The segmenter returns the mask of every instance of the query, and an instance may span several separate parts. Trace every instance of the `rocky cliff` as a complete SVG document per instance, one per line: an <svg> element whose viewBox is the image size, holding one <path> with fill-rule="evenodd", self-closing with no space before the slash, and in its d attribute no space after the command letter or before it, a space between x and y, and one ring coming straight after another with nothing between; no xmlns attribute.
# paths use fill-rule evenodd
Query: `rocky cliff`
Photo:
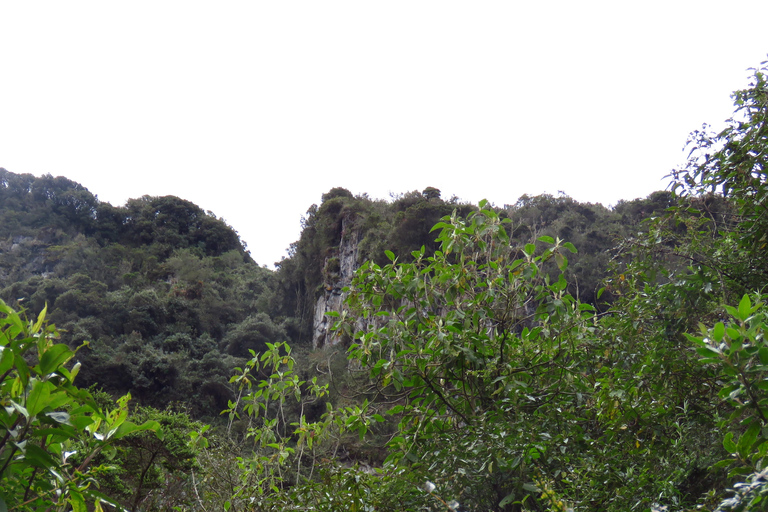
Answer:
<svg viewBox="0 0 768 512"><path fill-rule="evenodd" d="M341 313L345 296L343 289L350 285L354 272L358 267L359 242L362 234L356 229L351 229L352 221L345 217L342 221L342 236L336 255L326 258L324 264L324 293L317 301L314 312L312 346L316 348L338 344L341 340L339 335L331 331L333 319L325 314L332 311Z"/></svg>

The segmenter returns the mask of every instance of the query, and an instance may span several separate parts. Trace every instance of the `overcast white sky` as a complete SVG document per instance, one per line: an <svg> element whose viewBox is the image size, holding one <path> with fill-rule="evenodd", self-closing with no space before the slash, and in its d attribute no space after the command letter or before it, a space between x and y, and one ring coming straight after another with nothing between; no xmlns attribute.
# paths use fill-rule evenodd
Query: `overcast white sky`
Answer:
<svg viewBox="0 0 768 512"><path fill-rule="evenodd" d="M768 1L665 2L365 1L70 1L25 2L0 0L0 166L17 173L63 175L82 184L104 201L117 205L144 194L181 196L222 217L242 235L257 262L271 266L299 236L301 215L334 185L378 198L431 186L474 203L485 197L497 204L514 203L520 195L563 191L578 200L611 204L665 188L664 176L685 158L682 149L689 132L708 122L718 127L733 112L729 93L747 85L747 68L760 65L768 52Z"/></svg>

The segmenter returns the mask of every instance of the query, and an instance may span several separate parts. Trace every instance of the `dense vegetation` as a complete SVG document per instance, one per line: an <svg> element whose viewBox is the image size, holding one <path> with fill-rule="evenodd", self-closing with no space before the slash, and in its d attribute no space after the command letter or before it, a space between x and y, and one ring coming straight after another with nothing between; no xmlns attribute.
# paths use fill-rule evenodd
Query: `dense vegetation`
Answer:
<svg viewBox="0 0 768 512"><path fill-rule="evenodd" d="M736 113L723 133L692 133L689 164L672 174L673 190L612 207L579 203L566 196L521 197L514 205L464 204L431 188L378 202L334 187L306 214L301 237L274 273L257 265L227 224L182 199L145 197L114 208L69 179L0 173L0 276L4 284L0 344L0 506L12 510L78 510L126 507L131 510L690 510L764 510L768 491L768 352L764 298L768 264L768 187L765 164L768 149L768 85L760 69L747 89L734 94ZM339 284L343 246L354 245L359 268L349 284L345 308L332 313L344 344L310 350L315 299Z"/></svg>

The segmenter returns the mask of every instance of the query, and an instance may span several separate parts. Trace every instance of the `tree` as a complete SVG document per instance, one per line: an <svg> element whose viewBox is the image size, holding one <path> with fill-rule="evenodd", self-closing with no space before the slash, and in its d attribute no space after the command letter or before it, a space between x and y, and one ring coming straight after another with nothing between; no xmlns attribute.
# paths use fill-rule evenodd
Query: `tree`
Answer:
<svg viewBox="0 0 768 512"><path fill-rule="evenodd" d="M576 396L588 396L589 390L581 375L586 369L581 354L593 307L579 304L567 293L564 278L551 281L539 268L551 258L563 270L567 264L565 251L576 252L572 244L542 236L539 249L533 244L511 248L503 220L492 209L482 209L461 220L455 213L436 225L440 247L431 257L422 249L413 253L413 262L402 263L388 250L389 264L381 267L369 262L362 266L349 289L350 313L339 326L355 339L349 354L368 369L377 389L395 405L386 412L399 418L398 430L390 443L389 464L417 463L409 469L436 484L442 494L487 510L512 510L517 504L538 502L537 509L557 500L548 490L566 466L549 455L580 446L578 434L563 431L562 423L575 422L583 405Z"/></svg>
<svg viewBox="0 0 768 512"><path fill-rule="evenodd" d="M768 79L768 61L761 63L761 68L755 69L748 88L737 91L732 95L736 109L724 130L717 134L710 133L706 128L693 132L689 140L690 154L687 166L672 173L674 190L684 197L688 196L721 193L735 206L737 216L724 226L716 226L715 232L719 235L712 254L717 256L714 266L725 272L730 280L746 289L763 286L768 280Z"/></svg>

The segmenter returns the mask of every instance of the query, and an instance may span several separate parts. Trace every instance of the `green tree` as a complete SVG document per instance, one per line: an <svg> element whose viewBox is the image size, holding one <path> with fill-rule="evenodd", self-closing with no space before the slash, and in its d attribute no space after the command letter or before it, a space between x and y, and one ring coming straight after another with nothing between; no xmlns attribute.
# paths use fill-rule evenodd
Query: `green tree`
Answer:
<svg viewBox="0 0 768 512"><path fill-rule="evenodd" d="M744 291L765 286L768 277L768 137L768 62L763 62L761 68L753 70L753 75L748 87L733 94L735 113L727 122L727 127L716 135L705 129L693 132L689 140L690 156L686 166L671 175L675 181L673 189L683 196L722 193L736 209L736 216L724 225L716 225L712 231L716 234L710 265L735 284L742 286Z"/></svg>
<svg viewBox="0 0 768 512"><path fill-rule="evenodd" d="M553 455L577 448L581 437L563 426L576 420L584 399L591 392L582 379L584 343L590 329L593 306L578 304L567 292L564 278L550 280L540 266L551 259L563 270L567 265L567 253L576 252L572 244L542 236L539 250L534 243L512 248L504 224L508 222L491 209L481 209L462 219L454 214L436 225L440 250L429 256L423 249L412 254L413 262L401 262L389 251L390 264L381 267L370 262L362 265L349 290L350 315L339 326L355 339L349 355L364 365L389 403L398 403L385 412L399 418L398 432L390 442L390 464L406 463L425 480L433 481L441 494L486 510L512 510L526 502L537 509L560 503L554 491L555 479L567 467ZM373 418L384 422L384 416L375 412Z"/></svg>

